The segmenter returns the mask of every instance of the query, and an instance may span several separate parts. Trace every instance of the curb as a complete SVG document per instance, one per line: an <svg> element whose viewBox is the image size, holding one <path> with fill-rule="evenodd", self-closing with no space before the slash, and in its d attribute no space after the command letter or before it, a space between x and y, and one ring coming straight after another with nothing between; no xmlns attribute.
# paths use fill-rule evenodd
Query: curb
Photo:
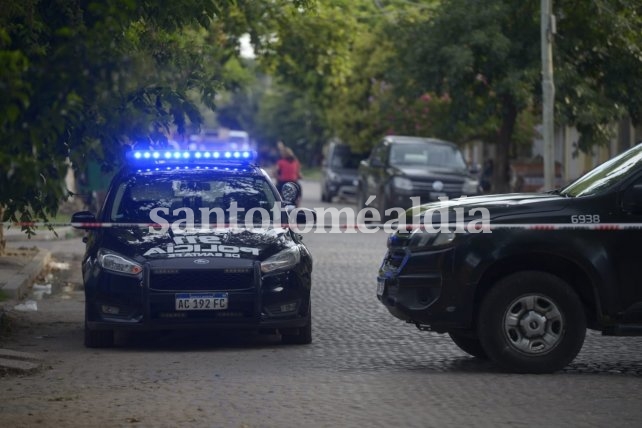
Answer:
<svg viewBox="0 0 642 428"><path fill-rule="evenodd" d="M33 373L41 369L43 364L42 360L33 354L5 349L0 349L0 374L15 373L26 374Z"/></svg>
<svg viewBox="0 0 642 428"><path fill-rule="evenodd" d="M18 271L12 274L8 279L5 285L1 289L10 299L19 300L26 296L30 287L36 278L44 269L51 259L51 255L50 251L42 249L38 249L38 253L33 258L33 259Z"/></svg>

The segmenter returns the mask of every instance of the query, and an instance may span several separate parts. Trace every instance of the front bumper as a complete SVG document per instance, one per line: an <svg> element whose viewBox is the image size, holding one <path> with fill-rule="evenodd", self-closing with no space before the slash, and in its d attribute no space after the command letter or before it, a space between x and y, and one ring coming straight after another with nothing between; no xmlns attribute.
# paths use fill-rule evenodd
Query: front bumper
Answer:
<svg viewBox="0 0 642 428"><path fill-rule="evenodd" d="M406 249L392 249L388 251L380 268L377 280L377 298L388 310L391 314L397 318L434 331L443 332L453 329L463 329L470 328L472 324L472 306L473 296L470 288L459 283L453 272L453 263L454 251L453 247L432 250L411 252Z"/></svg>
<svg viewBox="0 0 642 428"><path fill-rule="evenodd" d="M306 326L309 318L310 282L296 270L279 273L262 277L259 262L239 259L227 260L212 260L206 267L194 265L191 259L174 259L147 263L142 274L137 277L128 277L108 272L96 267L91 279L85 283L87 327L91 329L130 330L230 329L295 328ZM206 293L227 292L228 306L223 310L194 310L188 311L176 309L176 295L186 293Z"/></svg>

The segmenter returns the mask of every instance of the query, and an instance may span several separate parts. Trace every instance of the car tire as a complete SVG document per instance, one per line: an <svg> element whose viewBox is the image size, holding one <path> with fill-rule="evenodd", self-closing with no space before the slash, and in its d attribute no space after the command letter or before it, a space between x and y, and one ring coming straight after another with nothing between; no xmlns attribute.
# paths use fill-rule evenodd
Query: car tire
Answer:
<svg viewBox="0 0 642 428"><path fill-rule="evenodd" d="M114 332L111 330L93 330L88 327L85 322L84 333L84 341L85 347L90 348L106 348L114 346Z"/></svg>
<svg viewBox="0 0 642 428"><path fill-rule="evenodd" d="M479 339L474 331L452 331L448 333L453 342L463 351L472 356L481 359L488 359L488 355L482 346Z"/></svg>
<svg viewBox="0 0 642 428"><path fill-rule="evenodd" d="M538 271L522 271L508 276L498 281L483 300L479 313L478 336L484 349L492 360L507 371L521 373L550 373L561 369L571 362L581 350L586 332L586 318L582 304L574 290L562 279L549 273Z"/></svg>
<svg viewBox="0 0 642 428"><path fill-rule="evenodd" d="M304 326L299 328L292 331L286 331L281 333L282 338L281 339L283 344L294 345L304 345L312 343L312 317L310 303L308 306L308 322Z"/></svg>

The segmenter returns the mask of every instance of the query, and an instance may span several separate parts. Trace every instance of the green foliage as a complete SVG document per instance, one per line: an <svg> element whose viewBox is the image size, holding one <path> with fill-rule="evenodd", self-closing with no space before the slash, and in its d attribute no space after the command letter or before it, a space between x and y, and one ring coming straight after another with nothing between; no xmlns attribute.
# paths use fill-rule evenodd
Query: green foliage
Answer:
<svg viewBox="0 0 642 428"><path fill-rule="evenodd" d="M283 141L288 147L292 148L299 159L305 164L313 165L318 161L317 157L321 152L321 148L329 137L324 133L326 129L322 110L319 105L311 101L308 95L300 93L290 88L278 86L264 95L259 106L256 131L255 135L262 143L264 151L275 148L277 141Z"/></svg>
<svg viewBox="0 0 642 428"><path fill-rule="evenodd" d="M611 1L599 0L588 2L577 0L560 0L555 2L558 19L558 32L555 45L556 89L558 123L576 126L580 132L579 149L589 152L592 146L606 144L612 137L613 123L628 114L635 124L640 124L642 119L642 88L639 83L642 79L642 3L638 0L619 0Z"/></svg>
<svg viewBox="0 0 642 428"><path fill-rule="evenodd" d="M3 220L19 221L46 220L56 212L60 202L70 195L63 182L70 163L81 172L90 161L98 160L106 170L118 167L124 146L135 143L163 145L171 132L181 133L197 129L203 119L198 104L214 109L216 95L221 89L237 87L246 80L236 59L238 52L238 36L247 30L244 10L236 1L188 0L163 0L151 2L120 0L78 2L26 0L18 2L0 0L0 86L4 95L0 103L0 129L2 133L2 149L0 153L0 205L5 207Z"/></svg>
<svg viewBox="0 0 642 428"><path fill-rule="evenodd" d="M413 94L434 91L438 94L447 94L452 102L447 124L453 130L452 135L460 140L482 138L488 141L498 141L500 128L509 117L507 113L511 107L519 111L532 105L533 91L539 79L539 24L537 19L538 5L532 2L513 2L501 0L482 2L470 0L451 0L442 2L433 19L403 24L402 67L395 74L396 79L411 82L406 85L397 85L398 89L407 94Z"/></svg>
<svg viewBox="0 0 642 428"><path fill-rule="evenodd" d="M0 154L0 207L6 208L3 218L18 221L50 218L68 193L63 184L69 163L81 171L88 162L100 162L106 170L117 168L124 145L141 142L162 146L170 134L197 132L208 110L218 109L218 123L247 130L267 148L281 138L311 165L324 142L336 137L365 152L386 132L437 136L459 142L475 139L498 143L502 156L519 154L521 145L532 139L541 97L540 2L456 0L276 0L248 1L226 0L90 0L81 2L28 0L0 0L0 131L3 139ZM642 3L638 0L556 0L555 72L557 124L576 126L582 132L579 147L584 150L609 140L612 123L628 114L637 125L642 119ZM239 39L248 32L258 58L254 61L240 58Z"/></svg>

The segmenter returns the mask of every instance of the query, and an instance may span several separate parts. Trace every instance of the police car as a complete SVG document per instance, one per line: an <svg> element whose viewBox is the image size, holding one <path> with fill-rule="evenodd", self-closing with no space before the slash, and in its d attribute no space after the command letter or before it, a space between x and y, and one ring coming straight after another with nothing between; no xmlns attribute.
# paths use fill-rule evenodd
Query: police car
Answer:
<svg viewBox="0 0 642 428"><path fill-rule="evenodd" d="M462 350L476 357L491 359L509 371L541 373L559 370L572 361L581 349L587 327L610 336L642 335L642 264L638 255L642 236L642 145L638 145L591 171L564 188L549 193L482 196L456 199L421 206L415 212L420 220L388 238L388 250L379 271L377 297L394 316L425 330L447 333Z"/></svg>
<svg viewBox="0 0 642 428"><path fill-rule="evenodd" d="M312 342L310 297L312 262L311 254L290 225L313 220L310 210L296 209L292 206L301 189L295 183L285 186L281 197L266 173L256 165L251 152L213 151L134 151L128 153L126 165L113 179L103 206L98 216L86 211L73 214L72 225L87 231L82 269L86 301L85 312L85 346L90 347L113 346L115 330L161 330L222 328L279 331L284 343L305 344Z"/></svg>

